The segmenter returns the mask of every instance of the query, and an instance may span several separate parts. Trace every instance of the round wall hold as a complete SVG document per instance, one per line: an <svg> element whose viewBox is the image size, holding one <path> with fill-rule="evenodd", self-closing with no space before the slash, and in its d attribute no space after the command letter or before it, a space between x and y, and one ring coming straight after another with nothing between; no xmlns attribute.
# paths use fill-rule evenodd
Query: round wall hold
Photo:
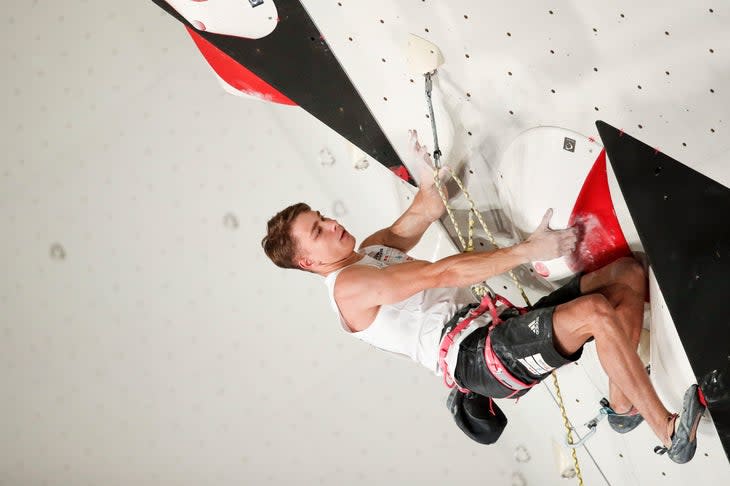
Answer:
<svg viewBox="0 0 730 486"><path fill-rule="evenodd" d="M512 483L511 481L512 486L527 486L527 482L523 475L519 472L514 472L512 475Z"/></svg>
<svg viewBox="0 0 730 486"><path fill-rule="evenodd" d="M223 222L225 227L229 229L233 229L234 230L238 228L239 226L238 218L232 213L228 213L224 215Z"/></svg>
<svg viewBox="0 0 730 486"><path fill-rule="evenodd" d="M338 200L334 202L333 207L333 212L334 216L339 217L343 216L347 214L347 210L344 204L341 200Z"/></svg>
<svg viewBox="0 0 730 486"><path fill-rule="evenodd" d="M322 148L319 153L319 158L321 165L326 167L333 166L335 162L335 158L331 152L326 148Z"/></svg>
<svg viewBox="0 0 730 486"><path fill-rule="evenodd" d="M58 244L59 243L55 243L51 246L50 251L50 255L52 259L57 260L64 260L66 256L66 254L65 250L62 245Z"/></svg>
<svg viewBox="0 0 730 486"><path fill-rule="evenodd" d="M525 446L519 444L515 450L514 456L516 461L520 463L525 463L530 461L531 457Z"/></svg>
<svg viewBox="0 0 730 486"><path fill-rule="evenodd" d="M366 170L369 166L369 156L362 150L354 144L349 144L350 156L353 163L353 167L357 170Z"/></svg>
<svg viewBox="0 0 730 486"><path fill-rule="evenodd" d="M358 160L355 160L353 167L357 170L364 170L368 168L369 166L369 161L364 157Z"/></svg>

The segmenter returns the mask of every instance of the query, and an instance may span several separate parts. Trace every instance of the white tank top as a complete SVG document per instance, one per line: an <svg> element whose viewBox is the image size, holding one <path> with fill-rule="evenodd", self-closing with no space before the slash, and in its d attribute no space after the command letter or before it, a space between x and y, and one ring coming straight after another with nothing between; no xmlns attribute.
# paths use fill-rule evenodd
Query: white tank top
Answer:
<svg viewBox="0 0 730 486"><path fill-rule="evenodd" d="M408 356L438 375L443 374L438 366L438 350L443 327L458 309L469 303L477 302L469 288L437 288L421 291L401 302L381 306L374 320L369 327L362 331L352 332L344 321L334 298L334 288L337 276L346 266L324 277L331 305L338 316L342 329L353 336L380 349ZM413 259L401 251L380 245L374 245L358 250L364 257L353 265L361 264L381 268ZM456 363L449 363L450 370Z"/></svg>

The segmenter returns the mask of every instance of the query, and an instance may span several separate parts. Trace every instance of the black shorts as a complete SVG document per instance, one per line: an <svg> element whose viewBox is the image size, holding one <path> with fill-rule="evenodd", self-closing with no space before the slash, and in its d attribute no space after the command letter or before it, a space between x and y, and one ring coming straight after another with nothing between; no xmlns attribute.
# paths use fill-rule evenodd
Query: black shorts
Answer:
<svg viewBox="0 0 730 486"><path fill-rule="evenodd" d="M521 315L514 309L507 310L500 315L503 322L495 327L491 332L491 342L494 353L510 373L516 378L525 383L536 383L547 377L553 369L579 359L582 353L582 348L570 356L563 356L556 348L553 337L553 314L556 306L574 299L580 296L580 273L564 286L541 299L526 314ZM514 391L505 386L493 376L487 368L484 355L488 325L476 330L461 342L454 377L459 385L481 395L497 398L511 397L516 398L525 394L529 389L522 390L512 395Z"/></svg>

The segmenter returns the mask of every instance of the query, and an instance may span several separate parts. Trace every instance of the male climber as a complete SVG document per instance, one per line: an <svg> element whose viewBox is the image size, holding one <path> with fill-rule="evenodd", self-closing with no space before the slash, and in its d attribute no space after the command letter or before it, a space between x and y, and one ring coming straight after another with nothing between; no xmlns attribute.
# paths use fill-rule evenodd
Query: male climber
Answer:
<svg viewBox="0 0 730 486"><path fill-rule="evenodd" d="M445 208L431 177L421 177L420 187L411 205L393 224L367 237L355 252L355 238L338 223L301 202L288 207L271 218L262 245L268 257L279 267L304 270L324 277L331 303L345 331L379 348L408 356L437 374L450 372L457 385L485 397L517 399L554 369L578 359L586 342L594 338L598 357L609 378L610 423L614 430L627 433L645 419L664 446L657 449L679 464L689 461L695 453L697 426L706 406L700 390L694 384L685 392L682 414L671 414L660 401L637 353L647 284L643 267L632 258L622 258L594 272L576 276L566 285L537 302L527 313L503 312L500 325L467 328L449 350L449 360L438 362L446 324L462 309L476 302L469 286L532 261L543 261L567 255L576 249L577 233L573 228L553 230L548 227L552 212L548 210L538 228L524 242L497 250L456 254L434 262L415 260L406 254L417 244L430 224L440 218ZM421 165L430 166L430 158L411 131L411 147ZM475 320L489 321L488 312Z"/></svg>

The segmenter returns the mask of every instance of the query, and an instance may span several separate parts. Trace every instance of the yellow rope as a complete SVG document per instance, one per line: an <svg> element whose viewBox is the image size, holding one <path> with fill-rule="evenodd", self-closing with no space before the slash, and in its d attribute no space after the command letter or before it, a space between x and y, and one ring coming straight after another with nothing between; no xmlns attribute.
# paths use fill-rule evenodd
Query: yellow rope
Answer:
<svg viewBox="0 0 730 486"><path fill-rule="evenodd" d="M457 175L450 167L446 168L465 196L470 205L468 216L468 241L465 241L446 196L439 177L439 169L437 166L434 171L434 182L464 251L473 251L473 215L475 215L489 240L495 248L500 248L492 234L487 227L470 194ZM552 375L557 397L568 439L568 444L573 444L573 438L563 401L557 377L556 370L553 370ZM577 479L580 486L584 485L576 449L571 447L572 456ZM524 289L520 284L513 272L509 270L509 275L520 292L527 306L531 305ZM473 286L475 293L482 297L489 291L483 283Z"/></svg>
<svg viewBox="0 0 730 486"><path fill-rule="evenodd" d="M573 437L566 411L563 401L557 376L556 370L552 370L552 374L553 382L556 390L556 394L560 408L565 428L566 428L568 443L573 445ZM574 467L579 486L583 486L583 479L577 455L576 448L570 448L574 464Z"/></svg>
<svg viewBox="0 0 730 486"><path fill-rule="evenodd" d="M463 236L457 223L452 209L449 205L438 174L439 170L437 167L434 171L434 182L454 228L464 251L471 251L472 246L473 221L470 219L472 214L476 216L481 226L487 237L493 246L498 249L500 248L491 232L488 228L481 214L478 210L469 192L454 171L449 167L445 167L464 194L470 206L470 211L469 242L465 241ZM531 305L524 289L517 279L514 273L510 270L508 273L521 295L527 306Z"/></svg>

